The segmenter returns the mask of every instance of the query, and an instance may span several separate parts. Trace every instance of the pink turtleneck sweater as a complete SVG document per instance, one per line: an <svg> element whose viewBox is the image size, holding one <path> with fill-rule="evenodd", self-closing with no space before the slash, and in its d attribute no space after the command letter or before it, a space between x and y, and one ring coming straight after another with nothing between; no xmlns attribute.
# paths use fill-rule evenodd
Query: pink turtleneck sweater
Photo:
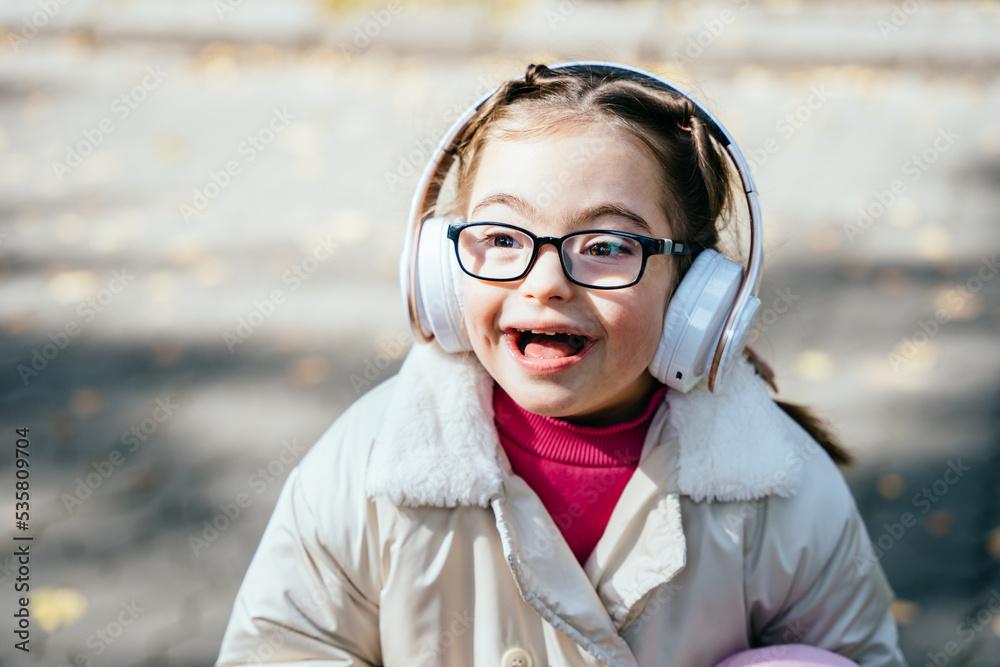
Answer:
<svg viewBox="0 0 1000 667"><path fill-rule="evenodd" d="M603 533L618 499L638 464L647 432L655 410L663 401L667 387L662 386L656 391L643 412L628 422L598 427L576 425L564 420L530 413L519 406L498 384L494 383L493 407L500 440L515 473L523 478L538 496L560 529L567 543L580 563L584 564Z"/></svg>

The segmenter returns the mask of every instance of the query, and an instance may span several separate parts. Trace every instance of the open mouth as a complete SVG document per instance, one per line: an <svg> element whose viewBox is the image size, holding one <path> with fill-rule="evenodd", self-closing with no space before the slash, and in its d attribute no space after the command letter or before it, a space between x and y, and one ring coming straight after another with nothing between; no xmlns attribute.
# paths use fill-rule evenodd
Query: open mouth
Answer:
<svg viewBox="0 0 1000 667"><path fill-rule="evenodd" d="M516 337L516 346L523 356L536 359L552 359L569 357L579 354L585 347L589 339L585 336L577 334L561 332L546 332L516 329L512 331Z"/></svg>

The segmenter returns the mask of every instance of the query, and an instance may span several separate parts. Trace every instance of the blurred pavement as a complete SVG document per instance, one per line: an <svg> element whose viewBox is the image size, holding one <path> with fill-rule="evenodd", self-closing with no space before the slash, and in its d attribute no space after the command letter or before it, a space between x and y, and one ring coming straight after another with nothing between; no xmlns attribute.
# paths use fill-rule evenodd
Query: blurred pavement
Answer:
<svg viewBox="0 0 1000 667"><path fill-rule="evenodd" d="M288 471L330 423L359 395L396 371L410 342L396 278L409 197L431 146L459 111L529 62L615 58L670 76L709 105L736 137L754 168L766 225L762 320L753 345L775 368L782 397L813 406L832 421L859 462L846 472L898 599L895 609L910 664L1000 665L1000 619L987 605L1000 589L1000 305L996 258L1000 243L1000 18L995 3L630 2L375 3L290 0L11 0L0 6L0 459L0 515L13 517L14 428L30 428L33 625L29 657L11 648L13 520L0 522L0 579L4 617L0 664L201 666L213 663L236 591Z"/></svg>

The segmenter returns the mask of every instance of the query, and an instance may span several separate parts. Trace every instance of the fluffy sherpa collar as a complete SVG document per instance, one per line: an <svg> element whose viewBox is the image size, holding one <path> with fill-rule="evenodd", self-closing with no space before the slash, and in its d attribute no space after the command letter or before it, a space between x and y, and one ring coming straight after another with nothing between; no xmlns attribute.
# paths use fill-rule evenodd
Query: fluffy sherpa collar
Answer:
<svg viewBox="0 0 1000 667"><path fill-rule="evenodd" d="M415 344L400 370L385 421L374 442L365 486L368 497L385 496L398 506L489 506L491 497L502 495L503 476L498 458L500 443L493 419L492 400L493 380L472 353L451 355L432 344ZM794 494L797 486L797 449L796 426L772 400L765 385L744 358L730 372L721 393L711 394L703 384L687 394L667 390L668 416L666 428L648 435L660 441L646 445L677 447L676 490L696 501L745 501L774 494L787 497Z"/></svg>

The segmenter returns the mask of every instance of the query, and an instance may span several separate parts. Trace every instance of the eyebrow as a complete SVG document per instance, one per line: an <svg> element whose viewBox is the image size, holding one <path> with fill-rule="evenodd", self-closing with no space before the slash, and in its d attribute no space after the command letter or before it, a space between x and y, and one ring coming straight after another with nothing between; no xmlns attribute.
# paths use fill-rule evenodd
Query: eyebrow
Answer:
<svg viewBox="0 0 1000 667"><path fill-rule="evenodd" d="M615 203L602 203L586 209L576 217L582 220L592 220L603 216L612 215L621 217L631 221L642 230L645 235L653 236L651 228L644 218L624 205ZM478 202L471 212L473 217L478 210L494 204L502 204L512 209L523 217L534 218L538 216L538 210L531 202L515 195L504 193L495 193L484 198Z"/></svg>

